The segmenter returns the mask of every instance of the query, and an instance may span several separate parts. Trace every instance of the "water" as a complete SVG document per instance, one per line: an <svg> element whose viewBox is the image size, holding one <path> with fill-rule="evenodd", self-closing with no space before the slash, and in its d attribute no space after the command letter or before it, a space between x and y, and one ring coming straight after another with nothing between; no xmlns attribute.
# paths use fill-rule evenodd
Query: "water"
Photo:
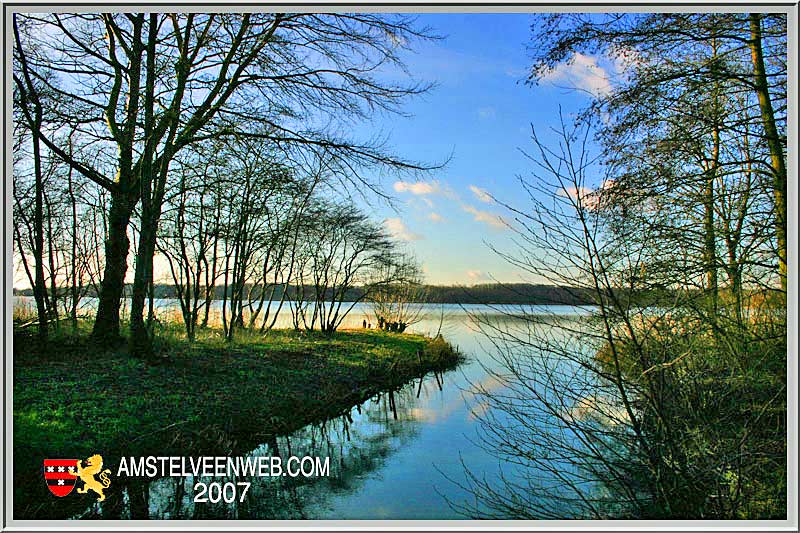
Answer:
<svg viewBox="0 0 800 533"><path fill-rule="evenodd" d="M416 332L434 334L439 331L468 357L467 362L443 375L432 374L408 384L391 396L382 394L351 410L347 416L304 428L290 435L280 436L251 450L230 455L287 455L330 457L331 476L322 478L252 478L249 496L244 503L197 504L193 503L195 478L161 478L142 486L126 488L123 508L114 512L121 518L201 519L219 518L252 519L461 519L468 518L457 510L461 506L474 504L472 496L464 487L466 480L465 467L475 475L499 483L501 475L513 478L516 466L499 463L496 457L480 446L479 422L476 417L482 407L474 403L471 393L478 386L498 390L503 386L486 372L498 364L491 357L492 346L478 330L469 313L489 313L494 321L514 321L488 306L467 306L466 310L454 305L426 307L424 320L410 328ZM564 306L540 308L541 313L554 313L569 321L586 314L588 309ZM368 314L368 307L358 305L344 326L358 327ZM87 514L107 515L107 510L95 505ZM171 303L162 300L157 307L163 310ZM203 481L243 481L214 478Z"/></svg>
<svg viewBox="0 0 800 533"><path fill-rule="evenodd" d="M476 304L424 304L419 317L421 321L408 330L420 333L429 333L438 331L440 322L444 320L449 327L456 327L471 314L492 315L507 317L524 313L528 316L533 315L571 317L584 316L591 312L591 306L547 305L539 306L492 305ZM340 314L350 309L341 324L341 328L360 328L364 319L375 328L377 320L369 303L343 303ZM263 309L256 322L256 326L261 324L265 311L269 308L271 322L275 312L279 312L274 328L288 328L293 326L289 302L265 302ZM179 304L176 299L158 299L154 300L154 313L157 319L167 322L182 322L182 317ZM33 296L13 296L14 310L30 316L35 315L36 310ZM97 308L98 300L92 297L83 297L80 302L77 315L85 317L93 314ZM211 303L209 314L209 325L220 325L222 320L222 300L216 300ZM130 298L124 298L119 312L122 320L127 320L130 307ZM245 305L244 319L249 320L249 307ZM63 316L68 315L68 309L62 309ZM257 307L257 302L253 302L253 308ZM146 304L145 313L149 309Z"/></svg>

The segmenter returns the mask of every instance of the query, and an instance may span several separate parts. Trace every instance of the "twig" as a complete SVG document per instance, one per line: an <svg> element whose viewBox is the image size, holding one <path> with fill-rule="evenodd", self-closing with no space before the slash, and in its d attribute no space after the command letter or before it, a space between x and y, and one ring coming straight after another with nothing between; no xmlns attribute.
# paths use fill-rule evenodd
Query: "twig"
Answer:
<svg viewBox="0 0 800 533"><path fill-rule="evenodd" d="M157 433L162 432L179 425L189 422L188 418L187 420L180 421L169 425L151 432L142 434L128 442L132 443L135 442L143 438Z"/></svg>

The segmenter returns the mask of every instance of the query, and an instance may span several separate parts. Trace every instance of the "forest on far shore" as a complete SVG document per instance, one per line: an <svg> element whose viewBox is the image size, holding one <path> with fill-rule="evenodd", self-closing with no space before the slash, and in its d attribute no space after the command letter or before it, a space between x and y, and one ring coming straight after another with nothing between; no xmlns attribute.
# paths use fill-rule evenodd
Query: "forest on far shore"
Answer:
<svg viewBox="0 0 800 533"><path fill-rule="evenodd" d="M457 285L422 285L416 293L419 297L420 303L439 304L505 304L528 305L594 305L596 296L586 288L520 283L509 284L503 283L492 283L469 286ZM156 299L167 299L178 298L177 288L170 284L154 284L154 295ZM650 290L636 294L643 303L654 303L661 298L669 296L669 290ZM364 287L352 287L345 292L342 302L358 302L364 300ZM212 300L223 300L224 286L215 286ZM20 289L14 288L14 296L33 296L32 288ZM286 299L294 299L299 290L295 285L287 286ZM283 286L276 286L273 300L280 300L283 296ZM85 292L87 297L97 297L96 291L91 287L87 287ZM257 287L247 285L245 292L253 292L254 299L258 292ZM132 286L127 284L125 293L130 294ZM311 288L306 287L306 295Z"/></svg>

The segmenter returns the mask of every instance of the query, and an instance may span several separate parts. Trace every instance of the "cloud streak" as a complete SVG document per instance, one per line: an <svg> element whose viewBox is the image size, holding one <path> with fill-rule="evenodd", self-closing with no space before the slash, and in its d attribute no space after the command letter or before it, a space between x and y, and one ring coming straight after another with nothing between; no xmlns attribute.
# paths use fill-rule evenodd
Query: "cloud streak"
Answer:
<svg viewBox="0 0 800 533"><path fill-rule="evenodd" d="M590 211L596 210L602 208L605 199L604 194L609 192L613 188L615 183L613 179L607 179L596 189L587 188L582 186L578 187L569 187L559 192L560 195L567 197L577 204Z"/></svg>
<svg viewBox="0 0 800 533"><path fill-rule="evenodd" d="M420 181L416 182L396 181L393 186L395 191L399 193L407 192L416 195L420 195L437 194L441 192L441 187L437 181L428 182Z"/></svg>
<svg viewBox="0 0 800 533"><path fill-rule="evenodd" d="M424 181L411 182L405 181L396 181L393 185L394 191L398 193L409 193L416 196L420 196L423 201L430 207L433 207L433 202L425 196L442 196L451 199L457 199L458 195L446 184L441 184L438 180L428 182Z"/></svg>
<svg viewBox="0 0 800 533"><path fill-rule="evenodd" d="M494 202L490 194L485 190L478 187L474 185L470 185L469 188L477 199L482 202L490 204Z"/></svg>
<svg viewBox="0 0 800 533"><path fill-rule="evenodd" d="M478 270L467 270L465 274L468 279L469 279L472 284L477 283L483 281L488 281L492 278L488 274L482 271Z"/></svg>
<svg viewBox="0 0 800 533"><path fill-rule="evenodd" d="M565 84L573 88L585 91L596 97L608 96L612 91L609 72L598 64L598 58L576 52L567 62L561 63L541 79L556 85Z"/></svg>
<svg viewBox="0 0 800 533"><path fill-rule="evenodd" d="M473 215L473 220L486 224L496 229L505 229L508 227L501 217L490 212L477 209L473 206L465 204L461 206L463 211Z"/></svg>
<svg viewBox="0 0 800 533"><path fill-rule="evenodd" d="M459 194L448 186L436 181L427 182L423 181L412 182L402 181L396 181L393 186L394 190L399 193L408 193L419 197L431 210L435 205L428 196L438 195L454 201L465 212L470 214L475 221L486 224L495 229L505 229L509 227L501 217L488 211L482 210L463 202ZM386 220L386 227L396 236L404 240L417 240L421 237L409 231L398 217ZM478 201L491 205L494 201L489 192L474 185L470 185L469 189ZM431 212L427 215L428 220L435 223L443 222L444 218L439 213Z"/></svg>
<svg viewBox="0 0 800 533"><path fill-rule="evenodd" d="M424 236L412 232L403 222L400 218L388 218L383 221L384 226L390 234L398 240L407 241L414 241L421 240Z"/></svg>

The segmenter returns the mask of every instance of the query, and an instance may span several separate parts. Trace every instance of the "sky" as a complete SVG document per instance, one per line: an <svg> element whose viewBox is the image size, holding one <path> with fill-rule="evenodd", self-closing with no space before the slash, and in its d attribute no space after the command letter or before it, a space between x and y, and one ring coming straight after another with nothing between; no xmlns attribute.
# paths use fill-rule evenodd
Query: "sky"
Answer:
<svg viewBox="0 0 800 533"><path fill-rule="evenodd" d="M467 285L496 282L542 282L515 268L488 246L513 254L518 249L507 223L514 219L496 200L525 211L524 190L517 179L530 173L531 163L522 152L533 147L530 137L532 124L543 139L548 141L548 128L557 125L560 110L566 115L582 110L591 102L591 95L608 92L615 68L605 60L579 55L569 64L562 65L536 86L524 83L532 62L530 55L532 14L474 14L443 13L418 15L417 27L427 27L442 39L411 43L411 50L400 54L415 81L435 83L433 90L407 100L401 111L408 116L377 114L369 121L355 126L351 136L356 140L387 137L389 151L404 159L431 164L448 163L442 168L417 177L374 176L393 200L390 205L376 198L353 197L421 262L427 283L446 285ZM155 257L156 281L171 282L164 258ZM20 267L15 272L15 286L21 287L29 285ZM397 78L399 70L384 72L388 78ZM127 276L132 280L132 267Z"/></svg>
<svg viewBox="0 0 800 533"><path fill-rule="evenodd" d="M533 19L530 14L424 14L417 21L445 39L417 44L404 58L411 73L419 80L436 83L434 90L408 101L403 109L410 117L379 117L363 127L363 134L387 134L391 150L407 159L436 163L449 160L444 168L419 178L385 178L384 187L395 197L394 208L383 205L372 207L374 216L421 261L429 284L462 284L539 281L509 264L487 245L490 241L495 247L514 253L513 231L503 223L513 219L492 197L522 210L526 207L518 177L527 175L532 165L522 152L532 147L530 136L532 123L540 132L557 123L560 107L564 114L577 112L590 103L590 94L608 91L610 74L593 58L579 55L572 64L561 67L536 87L523 82L531 64L529 49Z"/></svg>

